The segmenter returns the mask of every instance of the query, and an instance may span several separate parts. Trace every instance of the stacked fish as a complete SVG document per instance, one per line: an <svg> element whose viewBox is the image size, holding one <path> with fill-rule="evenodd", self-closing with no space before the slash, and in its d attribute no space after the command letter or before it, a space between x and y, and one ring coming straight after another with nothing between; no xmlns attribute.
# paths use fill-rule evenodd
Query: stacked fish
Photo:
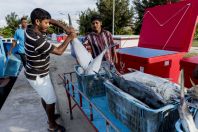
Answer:
<svg viewBox="0 0 198 132"><path fill-rule="evenodd" d="M180 89L179 85L173 83L168 80L158 77L144 73L137 71L123 75L119 75L112 73L114 82L113 83L118 87L127 93L131 95L142 102L145 103L145 106L148 106L155 109L160 108L166 105L167 104L175 102L175 100L178 100L180 96Z"/></svg>
<svg viewBox="0 0 198 132"><path fill-rule="evenodd" d="M190 111L186 101L184 97L184 74L182 69L181 76L181 93L180 104L179 109L178 107L181 122L183 129L186 132L198 132L198 130L196 126L198 118L198 114L195 115L195 122L194 119ZM195 84L194 86L195 87L190 90L192 93L192 91L194 92L193 95L196 95L192 97L197 97L198 93L197 92Z"/></svg>

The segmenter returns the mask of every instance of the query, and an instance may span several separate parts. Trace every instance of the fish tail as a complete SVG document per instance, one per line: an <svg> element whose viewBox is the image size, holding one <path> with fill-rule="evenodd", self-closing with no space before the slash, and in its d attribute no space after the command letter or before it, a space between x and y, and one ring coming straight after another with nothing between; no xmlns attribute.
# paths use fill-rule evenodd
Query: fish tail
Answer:
<svg viewBox="0 0 198 132"><path fill-rule="evenodd" d="M182 105L184 102L184 72L182 68L181 73L181 80L180 84L181 88L180 99Z"/></svg>
<svg viewBox="0 0 198 132"><path fill-rule="evenodd" d="M190 81L193 87L196 87L195 83L193 82L191 78L190 77Z"/></svg>

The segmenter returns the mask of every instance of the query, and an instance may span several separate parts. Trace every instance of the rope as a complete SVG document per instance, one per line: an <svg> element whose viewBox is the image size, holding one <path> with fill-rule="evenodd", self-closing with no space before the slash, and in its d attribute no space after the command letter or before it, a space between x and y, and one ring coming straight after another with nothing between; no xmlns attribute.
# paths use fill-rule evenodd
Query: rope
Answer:
<svg viewBox="0 0 198 132"><path fill-rule="evenodd" d="M162 27L166 25L168 23L182 11L186 8L186 9L183 14L176 26L175 25L174 29L168 38L164 45L162 49L164 49L168 43L178 27L184 17L191 5L191 3L189 3L187 4L173 15L166 21L164 23L160 23L154 15L149 11L146 12L143 18L146 17L147 14L150 14L152 17L160 27Z"/></svg>

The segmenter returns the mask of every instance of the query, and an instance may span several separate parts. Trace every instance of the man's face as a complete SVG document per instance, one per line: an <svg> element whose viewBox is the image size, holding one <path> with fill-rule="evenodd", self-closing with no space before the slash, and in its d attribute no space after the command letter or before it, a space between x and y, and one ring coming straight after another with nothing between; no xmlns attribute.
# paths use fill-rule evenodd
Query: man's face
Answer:
<svg viewBox="0 0 198 132"><path fill-rule="evenodd" d="M46 33L49 26L49 21L51 20L47 19L43 19L45 20L40 21L39 25L38 28L39 26L39 31Z"/></svg>
<svg viewBox="0 0 198 132"><path fill-rule="evenodd" d="M27 20L22 20L21 22L22 28L27 28Z"/></svg>
<svg viewBox="0 0 198 132"><path fill-rule="evenodd" d="M100 31L101 30L102 22L98 20L94 20L94 22L93 20L91 24L92 30L96 31Z"/></svg>

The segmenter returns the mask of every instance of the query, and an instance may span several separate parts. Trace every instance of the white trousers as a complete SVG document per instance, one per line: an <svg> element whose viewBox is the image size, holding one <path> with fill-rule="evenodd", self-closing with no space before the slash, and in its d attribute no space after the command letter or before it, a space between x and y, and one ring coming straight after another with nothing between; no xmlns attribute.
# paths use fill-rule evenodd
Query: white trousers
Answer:
<svg viewBox="0 0 198 132"><path fill-rule="evenodd" d="M32 88L36 90L36 91L46 103L47 104L52 104L56 102L56 98L54 90L49 74L46 76L41 78L38 76L37 75L36 80L33 80L27 79Z"/></svg>

